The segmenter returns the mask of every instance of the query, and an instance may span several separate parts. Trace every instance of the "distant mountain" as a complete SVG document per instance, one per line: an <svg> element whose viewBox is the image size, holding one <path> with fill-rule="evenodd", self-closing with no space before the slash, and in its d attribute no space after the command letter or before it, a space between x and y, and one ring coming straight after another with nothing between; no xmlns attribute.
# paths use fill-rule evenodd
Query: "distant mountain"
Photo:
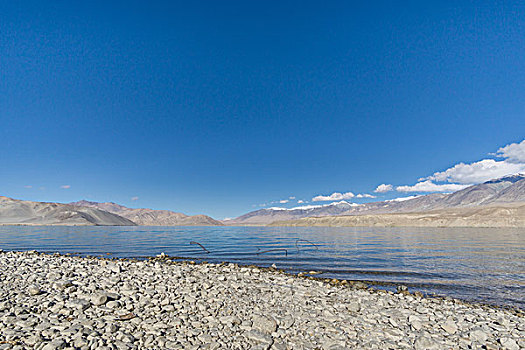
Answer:
<svg viewBox="0 0 525 350"><path fill-rule="evenodd" d="M423 212L441 209L486 206L498 206L525 202L525 175L517 174L497 179L491 180L481 184L471 186L451 194L431 194L363 204L340 202L323 205L298 207L289 209L283 208L274 208L262 209L248 213L226 223L230 225L263 225L278 221L295 220L310 217L341 216L370 215L378 214L397 213Z"/></svg>
<svg viewBox="0 0 525 350"><path fill-rule="evenodd" d="M471 186L444 197L440 204L443 208L454 207L461 207L477 205L489 205L498 202L497 198L506 190L508 190L508 194L503 196L502 201L506 197L511 196L511 193L515 193L519 195L519 186L525 184L525 175L517 174L516 175L508 176L498 179L491 180L481 184ZM525 192L521 192L522 201L525 196ZM521 200L515 200L515 202Z"/></svg>
<svg viewBox="0 0 525 350"><path fill-rule="evenodd" d="M490 198L490 203L499 204L504 203L508 203L525 202L525 179L521 179L512 183L512 185L508 186L500 191L495 195Z"/></svg>
<svg viewBox="0 0 525 350"><path fill-rule="evenodd" d="M346 227L357 227L361 226L368 227L374 226L385 227L508 227L521 228L525 227L525 205L521 205L497 207L489 206L452 208L420 212L396 213L318 217L310 217L294 220L274 222L270 226L313 226Z"/></svg>
<svg viewBox="0 0 525 350"><path fill-rule="evenodd" d="M360 206L359 204L355 204L344 201L323 205L314 205L304 206L286 209L287 208L270 208L257 210L241 216L235 219L227 221L227 224L232 225L236 224L249 225L255 225L268 224L275 221L290 220L312 216L323 216L340 215L348 211L353 207Z"/></svg>
<svg viewBox="0 0 525 350"><path fill-rule="evenodd" d="M216 226L223 225L221 222L205 215L197 215L191 216L167 210L157 210L141 208L137 209L130 208L111 202L102 203L82 200L80 201L71 203L69 204L78 207L96 208L102 210L121 216L130 220L138 225L145 226Z"/></svg>
<svg viewBox="0 0 525 350"><path fill-rule="evenodd" d="M18 200L6 197L0 196L0 224L9 225L13 224L32 225L105 225L128 226L135 226L135 223L125 218L118 215L94 208L80 207L65 204L38 202Z"/></svg>

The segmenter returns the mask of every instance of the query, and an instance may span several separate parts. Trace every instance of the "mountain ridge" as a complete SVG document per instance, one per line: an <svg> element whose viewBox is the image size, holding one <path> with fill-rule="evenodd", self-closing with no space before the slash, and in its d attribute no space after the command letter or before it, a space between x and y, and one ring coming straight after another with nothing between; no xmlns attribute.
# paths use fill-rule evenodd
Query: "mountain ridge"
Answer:
<svg viewBox="0 0 525 350"><path fill-rule="evenodd" d="M77 207L71 205L51 202L39 202L19 200L3 196L0 196L0 225L61 225L84 226L88 225L105 226L136 226L136 224L130 220L115 214L95 208Z"/></svg>
<svg viewBox="0 0 525 350"><path fill-rule="evenodd" d="M287 221L278 221L270 224L269 226L290 226L294 227L307 226L348 227L368 227L372 226L383 227L475 227L520 228L525 227L525 204L521 203L521 205L511 205L494 207L488 206L452 208L420 212L354 215L342 216L308 217Z"/></svg>
<svg viewBox="0 0 525 350"><path fill-rule="evenodd" d="M168 210L157 210L145 208L129 208L113 202L96 202L84 200L70 203L68 204L79 207L84 207L101 209L128 219L141 226L221 226L224 224L208 216L200 214L191 216L181 213Z"/></svg>
<svg viewBox="0 0 525 350"><path fill-rule="evenodd" d="M284 221L297 220L309 217L376 215L394 213L408 213L459 208L496 206L506 204L525 203L525 174L516 174L490 180L480 184L473 185L461 190L448 194L436 193L419 196L405 200L389 200L360 204L344 202L339 202L316 206L308 206L289 209L281 208L275 208L261 209L247 213L227 222L228 225L266 225L278 221Z"/></svg>

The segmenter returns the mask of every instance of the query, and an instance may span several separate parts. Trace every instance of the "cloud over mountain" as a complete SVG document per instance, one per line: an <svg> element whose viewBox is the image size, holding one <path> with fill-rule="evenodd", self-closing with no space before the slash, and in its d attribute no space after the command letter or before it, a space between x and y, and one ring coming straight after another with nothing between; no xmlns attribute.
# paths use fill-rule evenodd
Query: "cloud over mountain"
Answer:
<svg viewBox="0 0 525 350"><path fill-rule="evenodd" d="M350 192L343 193L335 192L330 195L324 196L326 195L319 195L312 198L312 201L316 202L321 201L337 201L349 199L355 197L354 193Z"/></svg>
<svg viewBox="0 0 525 350"><path fill-rule="evenodd" d="M512 143L498 149L494 155L500 158L504 158L503 160L485 159L470 163L465 163L461 162L443 171L437 172L430 176L422 178L415 185L409 186L397 186L396 190L402 192L450 192L459 190L466 187L471 184L481 183L496 178L500 178L512 174L525 173L525 140L519 143ZM375 192L386 189L383 185L379 185ZM439 184L440 182L445 184Z"/></svg>
<svg viewBox="0 0 525 350"><path fill-rule="evenodd" d="M471 185L451 184L436 184L429 180L418 182L418 183L412 186L407 185L401 186L397 186L396 189L399 192L452 192L461 190Z"/></svg>
<svg viewBox="0 0 525 350"><path fill-rule="evenodd" d="M480 161L468 164L460 163L444 171L435 173L431 176L427 177L428 180L454 182L463 184L478 183L516 173L525 172L525 163L512 163L505 160L503 161L498 161L491 159L485 159Z"/></svg>
<svg viewBox="0 0 525 350"><path fill-rule="evenodd" d="M390 184L381 184L373 191L376 193L385 193L393 190L393 186Z"/></svg>
<svg viewBox="0 0 525 350"><path fill-rule="evenodd" d="M499 157L506 158L506 161L512 163L525 163L525 139L520 143L513 143L500 148L495 154Z"/></svg>
<svg viewBox="0 0 525 350"><path fill-rule="evenodd" d="M375 198L377 197L370 194L366 194L366 193L364 194L360 194L356 195L356 198Z"/></svg>

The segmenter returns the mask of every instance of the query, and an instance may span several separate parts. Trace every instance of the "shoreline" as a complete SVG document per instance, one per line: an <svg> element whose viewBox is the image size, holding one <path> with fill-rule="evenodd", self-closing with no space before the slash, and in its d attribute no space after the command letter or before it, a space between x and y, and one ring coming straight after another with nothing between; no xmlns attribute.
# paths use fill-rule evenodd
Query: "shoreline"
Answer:
<svg viewBox="0 0 525 350"><path fill-rule="evenodd" d="M177 261L163 255L145 260L100 258L31 252L2 252L0 256L0 349L21 348L49 349L72 348L87 349L92 347L133 349L150 348L185 349L302 349L389 348L432 349L486 346L495 349L518 349L525 346L525 318L523 310L466 302L457 299L416 296L403 290L399 293L366 288L363 284L291 275L276 269L244 266L228 263L218 264Z"/></svg>
<svg viewBox="0 0 525 350"><path fill-rule="evenodd" d="M204 257L200 258L196 257L172 256L162 253L155 256L138 256L132 257L112 256L112 253L96 254L91 253L71 252L62 253L54 251L21 250L6 250L0 249L0 253L35 254L46 256L60 256L68 258L93 259L97 259L105 261L125 261L132 262L156 261L162 263L174 264L207 265L216 265L220 266L229 264L239 268L256 268L262 271L275 272L294 278L307 279L342 287L351 287L359 289L366 289L372 292L381 293L400 293L420 298L430 298L442 300L453 300L458 303L462 303L476 307L502 309L520 315L525 316L525 307L521 307L517 305L501 304L478 300L470 299L465 299L455 296L432 293L428 293L418 290L418 287L406 282L405 283L367 279L354 280L334 277L327 277L319 276L331 272L323 270L306 270L292 269L288 270L272 266L266 266L225 261L210 261Z"/></svg>

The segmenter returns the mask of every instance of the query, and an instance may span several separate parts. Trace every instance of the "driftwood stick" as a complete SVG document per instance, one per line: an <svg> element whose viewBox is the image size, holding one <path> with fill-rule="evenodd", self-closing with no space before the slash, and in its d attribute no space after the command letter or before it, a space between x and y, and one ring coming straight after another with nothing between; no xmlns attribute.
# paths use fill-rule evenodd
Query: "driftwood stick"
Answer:
<svg viewBox="0 0 525 350"><path fill-rule="evenodd" d="M309 243L317 249L315 250L319 250L318 246L314 243L306 239L297 239L295 243L296 248L299 252L298 242L301 241L307 242Z"/></svg>
<svg viewBox="0 0 525 350"><path fill-rule="evenodd" d="M289 255L288 254L287 249L283 248L276 248L267 250L263 251L260 251L256 253L257 255L264 254L270 252L279 251L283 251L285 252L285 256Z"/></svg>
<svg viewBox="0 0 525 350"><path fill-rule="evenodd" d="M191 241L190 244L196 245L200 246L208 255L210 252L210 251L206 249L203 245L197 242L193 241Z"/></svg>

